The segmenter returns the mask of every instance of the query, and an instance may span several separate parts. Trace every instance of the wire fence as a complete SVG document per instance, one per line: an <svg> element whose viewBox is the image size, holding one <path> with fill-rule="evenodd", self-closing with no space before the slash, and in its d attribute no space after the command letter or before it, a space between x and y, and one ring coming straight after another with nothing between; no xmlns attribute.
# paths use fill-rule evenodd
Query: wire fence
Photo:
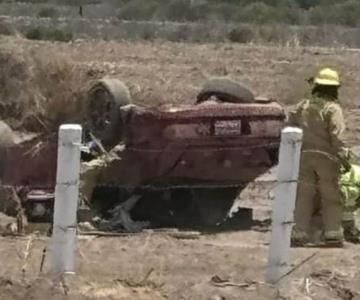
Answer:
<svg viewBox="0 0 360 300"><path fill-rule="evenodd" d="M96 186L103 187L114 187L128 189L138 188L151 190L172 189L198 189L237 188L242 189L249 186L256 188L257 186L269 190L273 190L279 185L285 183L289 183L289 181L280 181L276 178L275 163L271 163L262 167L265 170L273 169L270 174L266 172L248 181L234 180L202 180L191 177L192 173L190 168L187 178L172 178L173 183L167 182L166 178L171 178L172 171L186 158L193 153L199 154L203 153L204 160L196 163L210 162L206 159L213 159L213 155L223 152L224 160L228 151L234 152L239 154L239 159L244 160L244 168L251 168L251 159L256 157L257 153L248 152L251 150L275 150L274 155L280 146L280 142L258 142L258 145L245 144L229 146L206 146L200 145L196 148L191 144L181 144L177 143L171 143L161 148L156 149L148 147L139 148L131 145L125 147L121 144L113 148L110 152L102 154L89 161L84 163L90 166L87 171L91 172L96 169L100 169L100 173L106 170L113 162L118 160L127 159L127 154L131 155L135 153L136 158L142 158L141 154L144 153L143 159L146 160L146 153L157 153L161 156L157 159L162 160L162 155L167 156L170 152L175 156L171 158L172 163L169 170L164 170L163 176L156 176L156 182L149 180L146 182L139 182L132 184L111 183L112 179L107 183L101 182ZM337 157L327 152L316 150L307 149L302 151L302 154L318 154L323 155L333 161L340 163L342 161ZM300 175L299 179L292 182L317 188L319 183L315 181L310 181ZM2 184L0 176L0 186L6 188L14 186L26 185L26 180L9 185L4 182ZM127 170L123 170L119 169L118 173L113 175L126 177ZM248 157L249 161L245 161L243 157ZM204 178L209 178L208 174L204 174ZM21 166L13 166L13 168L21 168ZM42 155L41 150L36 155ZM38 170L35 164L33 170ZM277 159L277 155L271 159ZM235 159L232 153L232 159ZM23 155L27 155L28 151ZM164 157L164 161L168 158ZM217 172L216 168L213 172ZM31 161L26 162L31 164ZM270 155L268 159L270 162Z"/></svg>
<svg viewBox="0 0 360 300"><path fill-rule="evenodd" d="M244 157L240 158L240 155L248 156L249 160L253 158L250 156L258 153L253 153L247 151L249 150L278 150L280 143L273 142L271 143L263 143L260 145L244 145L217 147L206 147L200 146L196 148L186 145L170 144L166 147L159 149L140 148L134 147L121 148L120 152L124 151L130 153L134 152L139 153L157 153L167 155L167 153L172 153L178 157L173 159L174 163L170 168L174 169L181 163L182 159L185 154L190 154L195 152L204 154L204 162L208 158L214 153L223 152L226 156L226 151L233 151L239 153L239 159L244 160ZM167 184L163 186L155 183L149 184L138 184L143 188L154 189L165 188L200 188L220 188L245 187L249 185L259 185L269 187L270 184L270 189L274 189L277 185L290 182L289 180L280 181L276 178L276 174L274 171L270 174L266 171L252 180L242 182L234 180L225 180L222 182L198 183L198 181L200 180L193 180L197 183L188 184ZM340 164L342 163L342 159L330 153L323 151L310 149L302 150L302 155L311 154L322 155L327 158ZM292 182L296 182L299 184L306 185L314 187L318 187L319 183L316 181L310 181L304 178L300 174L298 180ZM116 147L113 151L108 155L98 158L101 160L107 157L113 157L107 162L111 165L112 159L121 159L121 153L116 153ZM263 169L272 170L276 165L277 162L267 166L264 165ZM244 169L251 168L251 161L244 161ZM122 188L126 188L130 186L118 184L115 186ZM171 175L171 172L164 171L164 174ZM189 178L191 178L191 173L189 169ZM204 174L204 178L208 176L210 174ZM179 178L178 182L181 182L181 178Z"/></svg>

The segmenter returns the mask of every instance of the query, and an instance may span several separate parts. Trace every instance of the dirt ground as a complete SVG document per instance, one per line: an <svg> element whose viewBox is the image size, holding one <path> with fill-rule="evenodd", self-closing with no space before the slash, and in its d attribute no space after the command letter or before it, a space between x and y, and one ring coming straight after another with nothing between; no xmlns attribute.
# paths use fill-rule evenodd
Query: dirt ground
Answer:
<svg viewBox="0 0 360 300"><path fill-rule="evenodd" d="M44 273L40 274L42 251L48 241L45 237L1 238L0 299L8 300L17 299L159 299L322 299L359 299L359 286L360 280L358 246L347 244L345 249L291 249L291 260L294 267L304 260L313 255L310 260L286 277L276 286L266 285L264 279L268 249L268 234L252 230L202 235L200 238L191 240L175 238L165 233L148 232L124 237L79 237L77 274L66 290L63 286L53 286L47 274L49 260L45 260ZM27 256L26 249L30 245Z"/></svg>
<svg viewBox="0 0 360 300"><path fill-rule="evenodd" d="M294 267L304 260L316 253L312 258L286 277L276 287L263 283L268 252L269 231L255 226L252 230L241 230L204 234L195 239L178 239L167 233L153 231L121 237L79 237L78 252L78 269L68 291L62 287L53 285L48 274L48 258L40 275L40 267L43 250L48 241L47 237L34 235L23 237L0 237L0 300L31 299L213 299L292 299L360 299L360 246L346 244L345 249L291 249L291 260ZM342 98L347 108L346 114L349 128L345 137L351 147L359 144L359 128L360 110L358 110L360 52L335 49L284 48L234 45L230 44L187 44L163 42L154 43L106 42L79 41L69 44L24 41L1 38L0 43L12 43L30 52L39 49L58 52L67 55L74 63L99 76L107 74L123 79L130 87L136 103L147 105L170 102L193 102L200 85L206 78L216 75L229 75L248 83L258 94L277 98L287 103L293 103L303 96L306 85L304 79L322 65L334 66L340 70L344 79ZM242 205L253 207L255 218L260 219L268 218L271 211L271 202L268 195L272 186L255 184L241 194Z"/></svg>

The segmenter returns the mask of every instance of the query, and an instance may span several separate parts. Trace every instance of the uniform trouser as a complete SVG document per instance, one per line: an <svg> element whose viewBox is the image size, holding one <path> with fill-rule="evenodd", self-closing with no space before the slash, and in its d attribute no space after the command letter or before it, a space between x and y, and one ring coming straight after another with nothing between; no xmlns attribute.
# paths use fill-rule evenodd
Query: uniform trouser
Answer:
<svg viewBox="0 0 360 300"><path fill-rule="evenodd" d="M356 196L354 195L358 195L359 191L357 186L354 186L350 185L348 186L344 186L342 187L343 195L343 221L355 221L355 212L359 209L360 199L354 197ZM344 183L347 184L351 184L349 183Z"/></svg>
<svg viewBox="0 0 360 300"><path fill-rule="evenodd" d="M347 207L346 203L344 206L343 216L342 219L344 222L355 221L355 213L357 209L358 208L351 207Z"/></svg>
<svg viewBox="0 0 360 300"><path fill-rule="evenodd" d="M350 206L348 206L345 202L344 204L344 208L342 220L345 222L351 221L355 221L355 213L357 209L356 207Z"/></svg>
<svg viewBox="0 0 360 300"><path fill-rule="evenodd" d="M82 201L89 205L90 204L93 192L97 184L99 176L100 176L103 170L106 166L106 161L102 158L97 158L89 162L85 162L81 164L80 179L80 188L79 186L80 196Z"/></svg>
<svg viewBox="0 0 360 300"><path fill-rule="evenodd" d="M80 189L79 187L80 192L81 200L85 202L88 206L91 202L92 195L94 190L97 185L99 180L107 170L107 169L111 167L112 163L120 159L117 155L104 155L99 157L88 162L84 162L81 164L80 179Z"/></svg>
<svg viewBox="0 0 360 300"><path fill-rule="evenodd" d="M330 239L337 238L341 239L343 235L342 230L342 211L341 194L338 181L340 173L340 164L332 159L322 154L311 153L303 153L301 158L299 179L296 205L294 217L295 219L295 224L293 236L302 238L308 237L311 230L311 224L312 218L319 206L316 200L318 192L321 203L322 215L322 221L324 228L324 237Z"/></svg>

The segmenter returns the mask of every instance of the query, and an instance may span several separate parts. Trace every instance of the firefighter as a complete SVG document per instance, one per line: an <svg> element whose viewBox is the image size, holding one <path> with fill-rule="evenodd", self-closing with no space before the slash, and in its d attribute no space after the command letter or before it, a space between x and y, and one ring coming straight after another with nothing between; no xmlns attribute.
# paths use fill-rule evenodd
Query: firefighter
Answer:
<svg viewBox="0 0 360 300"><path fill-rule="evenodd" d="M343 224L345 240L354 243L360 243L360 230L356 227L355 222L355 213L360 207L360 166L355 164L351 164L348 170L343 173L340 179L340 183L341 191L343 195L343 205L344 207L342 224Z"/></svg>
<svg viewBox="0 0 360 300"><path fill-rule="evenodd" d="M344 231L344 239L349 242L358 244L360 241L360 230L356 227L355 220L355 215L356 211L360 208L360 166L358 165L349 163L341 167L341 175L339 181L341 191L342 195L343 211L342 224ZM318 237L321 237L318 234L323 231L322 216L320 201L320 197L321 196L317 195L315 204L318 209L315 213L313 217L313 233L317 234Z"/></svg>
<svg viewBox="0 0 360 300"><path fill-rule="evenodd" d="M338 101L338 92L340 85L339 74L334 70L327 68L321 70L312 81L311 97L300 102L289 115L289 124L303 129L303 140L297 198L294 216L295 224L292 236L292 246L304 246L308 244L312 217L316 210L316 193L319 192L322 210L322 221L324 228L325 247L341 247L343 243L341 194L339 184L341 161L343 149L343 144L340 137L344 130L345 126L342 109Z"/></svg>

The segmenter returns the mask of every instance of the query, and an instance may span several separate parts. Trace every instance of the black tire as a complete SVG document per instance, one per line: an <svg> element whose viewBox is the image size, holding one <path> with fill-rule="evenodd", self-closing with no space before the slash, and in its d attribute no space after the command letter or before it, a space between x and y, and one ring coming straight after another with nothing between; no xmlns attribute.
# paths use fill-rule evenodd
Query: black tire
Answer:
<svg viewBox="0 0 360 300"><path fill-rule="evenodd" d="M4 148L13 146L15 143L15 135L11 128L4 122L2 121L0 121L0 148Z"/></svg>
<svg viewBox="0 0 360 300"><path fill-rule="evenodd" d="M201 220L201 225L211 227L219 225L225 220L228 215L239 192L239 188L200 188L193 190L193 199L197 207Z"/></svg>
<svg viewBox="0 0 360 300"><path fill-rule="evenodd" d="M251 103L255 102L255 97L252 91L247 87L241 83L239 83L228 78L215 78L205 82L205 83L197 97L197 103L201 103L206 101L213 96L217 98L220 102L241 103Z"/></svg>
<svg viewBox="0 0 360 300"><path fill-rule="evenodd" d="M121 132L121 122L120 107L131 103L131 98L129 90L124 83L119 80L110 78L103 78L93 84L88 93L88 100L87 113L89 129L96 138L100 139L105 147L111 147L115 145L120 141L122 133Z"/></svg>
<svg viewBox="0 0 360 300"><path fill-rule="evenodd" d="M9 148L15 145L15 135L11 128L4 122L0 120L0 176L3 176L4 174L5 167L7 162L8 152L11 151ZM1 183L1 178L0 181Z"/></svg>

